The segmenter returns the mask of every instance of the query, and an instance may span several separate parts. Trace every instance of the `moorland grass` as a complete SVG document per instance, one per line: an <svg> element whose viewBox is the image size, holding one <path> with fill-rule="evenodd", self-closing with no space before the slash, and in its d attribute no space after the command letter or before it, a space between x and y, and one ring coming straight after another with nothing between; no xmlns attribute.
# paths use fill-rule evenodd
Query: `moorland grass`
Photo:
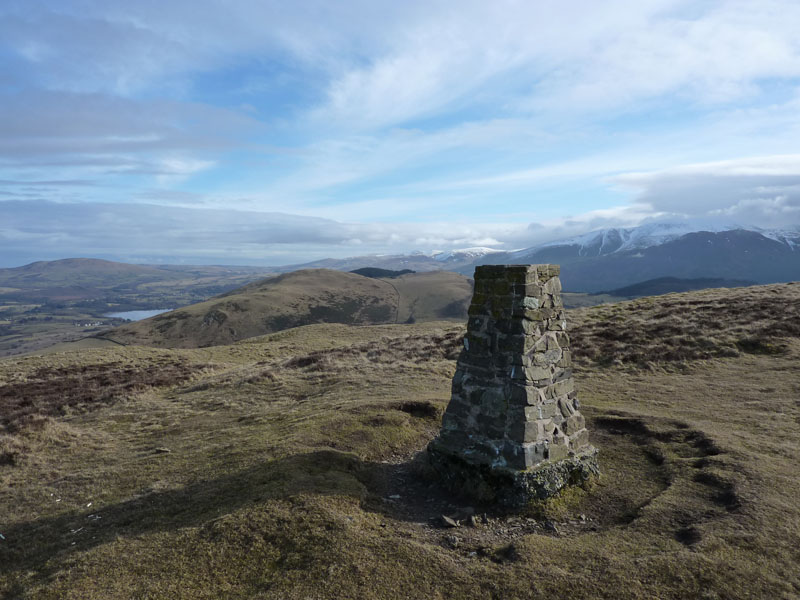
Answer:
<svg viewBox="0 0 800 600"><path fill-rule="evenodd" d="M124 347L8 359L0 362L0 387L79 379L75 387L92 389L103 364L112 376L134 368L136 382L152 370L150 385L116 386L113 393L61 406L41 396L17 427L5 427L0 444L14 458L0 464L0 592L10 598L720 598L797 597L800 593L800 514L797 464L800 457L800 339L784 315L797 310L797 285L756 289L758 310L747 315L737 290L692 293L574 311L573 345L577 358L576 381L594 443L600 448L601 477L588 490L573 490L549 504L511 515L446 494L425 469L420 451L437 432L463 327L447 323L362 327L315 324L225 346L183 350ZM734 342L747 335L780 347L779 352L755 352ZM633 329L630 339L605 343L605 332L621 323ZM190 372L168 381L158 377L159 367L190 366ZM698 355L691 342L704 336L720 351ZM455 529L442 527L441 514L455 516L465 524ZM652 326L653 319L677 323L675 331ZM664 347L684 347L685 353L662 352ZM476 513L475 527L461 516Z"/></svg>

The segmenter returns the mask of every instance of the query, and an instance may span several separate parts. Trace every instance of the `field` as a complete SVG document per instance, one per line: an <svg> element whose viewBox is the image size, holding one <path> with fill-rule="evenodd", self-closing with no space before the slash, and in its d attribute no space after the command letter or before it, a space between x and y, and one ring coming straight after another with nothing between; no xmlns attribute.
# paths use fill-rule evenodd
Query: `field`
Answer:
<svg viewBox="0 0 800 600"><path fill-rule="evenodd" d="M447 322L365 326L314 324L227 345L190 350L119 346L0 360L0 596L8 598L708 598L800 598L800 482L797 467L800 456L800 284L667 295L570 311L576 380L594 444L600 448L600 479L515 515L445 494L427 468L421 451L439 429L464 326ZM458 528L443 527L442 514L464 523Z"/></svg>

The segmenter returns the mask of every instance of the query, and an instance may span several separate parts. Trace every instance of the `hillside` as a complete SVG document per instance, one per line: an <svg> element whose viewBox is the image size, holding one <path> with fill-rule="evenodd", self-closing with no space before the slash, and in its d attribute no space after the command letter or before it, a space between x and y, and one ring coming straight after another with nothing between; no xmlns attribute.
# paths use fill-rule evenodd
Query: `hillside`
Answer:
<svg viewBox="0 0 800 600"><path fill-rule="evenodd" d="M221 286L233 287L263 276L272 271L264 268L211 266L141 265L86 258L72 258L52 261L41 261L18 267L0 269L0 298L39 301L53 300L60 301L91 300L103 299L111 296L137 293L145 297L149 294L159 293L164 294L171 288L179 287L182 293L190 293Z"/></svg>
<svg viewBox="0 0 800 600"><path fill-rule="evenodd" d="M200 349L121 347L0 360L0 597L37 599L194 598L351 598L355 599L506 598L794 598L800 594L800 510L797 465L800 460L800 370L800 284L682 293L569 311L578 392L603 472L597 483L520 514L506 514L445 494L426 467L422 451L438 429L465 327L449 322L351 327L340 324L309 325L224 346ZM442 514L463 520L475 512L475 526L442 527Z"/></svg>
<svg viewBox="0 0 800 600"><path fill-rule="evenodd" d="M356 325L405 322L411 320L422 321L449 318L464 318L472 290L469 280L458 274L447 272L411 274L389 279L376 279L355 274L323 269L311 269L293 272L250 284L207 301L114 329L101 336L119 343L185 348L218 345L303 325L318 323L342 323Z"/></svg>
<svg viewBox="0 0 800 600"><path fill-rule="evenodd" d="M400 300L396 322L404 323L448 319L466 319L467 310L472 296L473 284L471 280L456 273L445 271L436 271L424 273L405 275L391 279L391 283L398 292Z"/></svg>
<svg viewBox="0 0 800 600"><path fill-rule="evenodd" d="M176 281L181 278L179 274L148 266L122 263L103 260L82 258L73 258L54 261L42 261L15 268L0 269L0 287L4 288L3 295L21 298L48 298L60 300L71 300L92 298L102 295L104 291L122 287L130 288L143 283L158 281Z"/></svg>
<svg viewBox="0 0 800 600"><path fill-rule="evenodd" d="M684 279L673 277L662 277L641 282L612 290L605 291L600 293L616 297L628 298L657 295L723 287L743 287L755 285L754 281L740 280L732 280L717 278Z"/></svg>

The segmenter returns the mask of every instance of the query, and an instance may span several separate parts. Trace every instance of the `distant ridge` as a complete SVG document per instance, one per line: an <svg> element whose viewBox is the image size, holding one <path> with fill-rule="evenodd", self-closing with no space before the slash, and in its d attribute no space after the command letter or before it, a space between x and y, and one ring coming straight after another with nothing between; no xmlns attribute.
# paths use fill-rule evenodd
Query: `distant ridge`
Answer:
<svg viewBox="0 0 800 600"><path fill-rule="evenodd" d="M625 297L630 298L659 295L670 293L692 291L711 288L725 288L744 287L756 285L754 281L740 280L732 280L717 278L682 279L673 277L663 277L649 280L621 288L595 293L596 294L605 294L617 297Z"/></svg>
<svg viewBox="0 0 800 600"><path fill-rule="evenodd" d="M392 270L373 267L363 267L365 268L356 269L349 272L372 278L395 278L403 275L416 273L414 271L409 269L397 270Z"/></svg>

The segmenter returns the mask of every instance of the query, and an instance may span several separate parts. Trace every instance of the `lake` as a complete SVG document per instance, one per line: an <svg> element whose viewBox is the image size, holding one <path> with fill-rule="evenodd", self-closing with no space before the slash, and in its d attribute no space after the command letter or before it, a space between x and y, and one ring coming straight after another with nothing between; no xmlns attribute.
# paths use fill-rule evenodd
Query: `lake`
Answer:
<svg viewBox="0 0 800 600"><path fill-rule="evenodd" d="M109 313L103 316L108 317L126 319L133 321L136 321L144 319L173 310L173 309L142 310L125 311L121 312Z"/></svg>

